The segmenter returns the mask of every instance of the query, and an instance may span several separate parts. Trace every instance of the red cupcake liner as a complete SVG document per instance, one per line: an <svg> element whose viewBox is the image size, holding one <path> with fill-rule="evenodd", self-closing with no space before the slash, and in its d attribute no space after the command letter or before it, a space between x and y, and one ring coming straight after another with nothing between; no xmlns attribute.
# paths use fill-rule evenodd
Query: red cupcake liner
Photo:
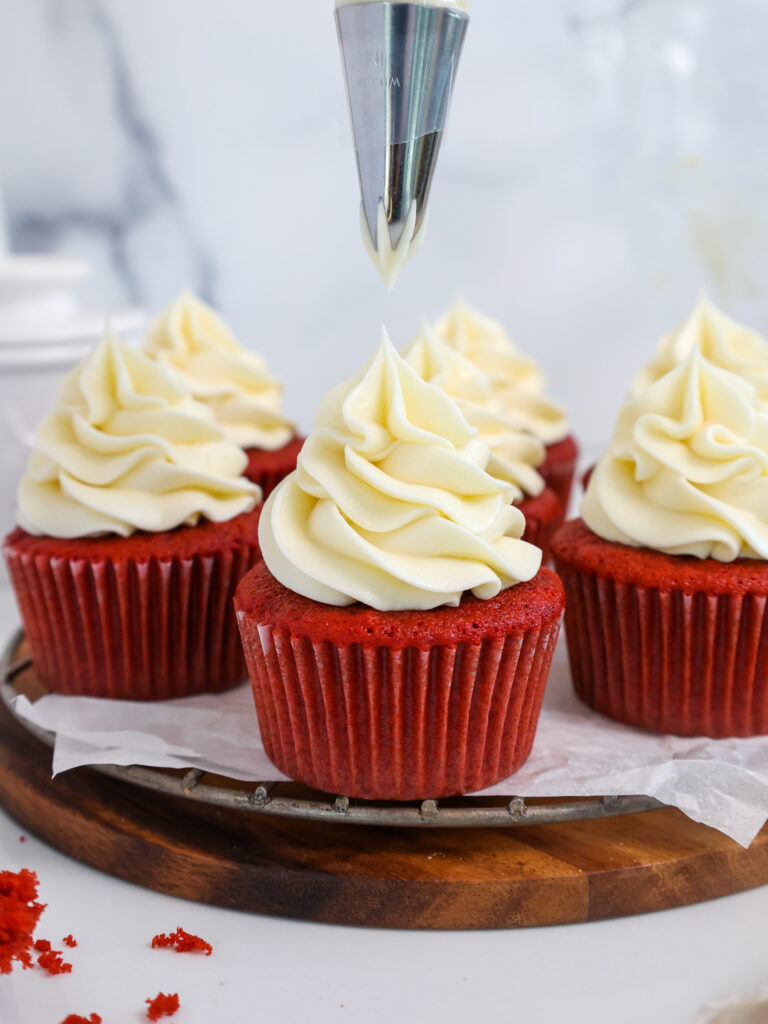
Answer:
<svg viewBox="0 0 768 1024"><path fill-rule="evenodd" d="M543 478L547 487L554 491L560 501L562 510L561 517L561 523L568 514L570 499L577 461L579 456L579 448L574 437L570 435L565 438L546 447L545 461L538 468L538 472Z"/></svg>
<svg viewBox="0 0 768 1024"><path fill-rule="evenodd" d="M136 700L156 700L224 690L244 681L246 670L232 600L239 581L261 555L254 536L258 517L254 518L253 541L193 555L134 557L123 554L128 542L121 542L113 557L87 558L46 553L44 544L18 530L6 541L5 556L36 673L44 688L58 693Z"/></svg>
<svg viewBox="0 0 768 1024"><path fill-rule="evenodd" d="M360 798L405 800L443 797L483 789L514 773L527 759L533 742L560 621L563 594L557 583L556 599L538 625L474 643L465 641L422 648L389 646L383 636L374 644L341 644L296 634L290 627L262 621L241 609L238 595L240 627L264 744L268 756L286 775L322 790ZM328 617L343 610L327 608Z"/></svg>
<svg viewBox="0 0 768 1024"><path fill-rule="evenodd" d="M542 549L544 562L549 558L552 539L562 523L563 516L561 503L555 492L547 487L536 497L525 497L517 506L525 517L526 525L522 539Z"/></svg>
<svg viewBox="0 0 768 1024"><path fill-rule="evenodd" d="M606 555L604 573L583 571L555 541L555 563L566 590L565 624L573 684L578 696L591 708L618 721L654 732L717 738L768 734L768 623L766 619L768 573L764 580L765 592L716 585L711 591L691 589L687 580L681 579L680 585L645 585L636 578L618 579L616 567ZM755 586L752 565L745 568ZM654 564L647 571L659 574Z"/></svg>
<svg viewBox="0 0 768 1024"><path fill-rule="evenodd" d="M285 446L273 451L262 449L245 449L248 457L248 465L244 473L247 478L261 487L264 501L281 480L288 475L296 468L297 458L305 439L301 437L294 437Z"/></svg>

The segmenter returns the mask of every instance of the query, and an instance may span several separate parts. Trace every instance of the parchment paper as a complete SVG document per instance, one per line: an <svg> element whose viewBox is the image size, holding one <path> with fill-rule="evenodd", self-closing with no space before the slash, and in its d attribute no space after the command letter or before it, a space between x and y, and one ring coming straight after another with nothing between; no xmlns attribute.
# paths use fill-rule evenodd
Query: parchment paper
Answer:
<svg viewBox="0 0 768 1024"><path fill-rule="evenodd" d="M612 722L584 707L572 693L564 641L561 637L555 656L532 756L518 773L488 790L486 794L532 796L649 795L726 834L747 847L768 818L768 737L728 740L690 739L650 734ZM24 697L17 698L16 709L30 721L57 734L52 766L54 774L82 765L107 764L199 768L239 780L268 781L285 778L272 765L262 747L250 688L247 684L227 693L153 703L129 702L49 695L32 704Z"/></svg>

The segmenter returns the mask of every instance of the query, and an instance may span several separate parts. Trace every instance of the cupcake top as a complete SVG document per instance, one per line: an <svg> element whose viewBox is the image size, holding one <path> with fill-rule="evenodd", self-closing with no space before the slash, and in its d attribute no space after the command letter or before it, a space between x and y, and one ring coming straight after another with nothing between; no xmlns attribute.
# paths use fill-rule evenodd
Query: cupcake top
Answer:
<svg viewBox="0 0 768 1024"><path fill-rule="evenodd" d="M446 393L421 379L395 350L386 334L375 356L359 376L331 392L320 406L314 428L299 457L297 470L281 482L265 504L260 523L259 539L265 561L273 575L287 588L315 600L338 606L361 602L379 610L423 610L445 605L457 606L466 590L485 600L513 584L534 578L541 564L541 550L521 540L525 527L524 516L511 504L515 491L511 484L486 472L491 453Z"/></svg>
<svg viewBox="0 0 768 1024"><path fill-rule="evenodd" d="M229 440L243 448L275 450L285 445L295 434L295 427L282 413L283 388L276 378L271 375L263 358L243 348L222 318L207 305L189 292L184 292L151 326L143 346L144 353L180 374L198 401L209 407Z"/></svg>
<svg viewBox="0 0 768 1024"><path fill-rule="evenodd" d="M33 451L18 489L18 524L30 534L69 538L114 534L128 536L138 530L157 532L171 530L180 525L195 525L201 516L219 523L254 508L261 497L260 489L241 476L248 459L240 448L227 440L208 409L195 401L181 379L109 334L90 355L65 378L59 391L56 408L44 418L38 429Z"/></svg>
<svg viewBox="0 0 768 1024"><path fill-rule="evenodd" d="M757 390L745 380L707 360L696 343L685 360L636 398L630 399L621 407L610 447L597 464L582 502L581 514L589 529L605 539L675 555L689 555L729 562L737 558L768 558L768 412L758 399Z"/></svg>
<svg viewBox="0 0 768 1024"><path fill-rule="evenodd" d="M548 445L564 439L568 435L570 427L564 410L544 393L545 379L537 363L519 351L513 344L500 323L480 314L463 303L457 303L432 326L431 330L450 346L470 360L490 378L494 394L505 404L505 411L519 429L527 431Z"/></svg>
<svg viewBox="0 0 768 1024"><path fill-rule="evenodd" d="M706 296L702 295L686 321L679 327L661 340L654 357L635 378L632 388L632 395L639 395L652 384L686 359L694 347L698 347L705 358L715 365L739 375L755 387L760 401L768 405L768 341L761 334L732 320L714 305Z"/></svg>
<svg viewBox="0 0 768 1024"><path fill-rule="evenodd" d="M477 438L491 449L492 457L487 468L494 476L503 478L515 487L515 501L522 499L524 495L538 496L544 488L544 481L535 468L544 461L545 453L542 443L534 436L519 429L513 417L509 415L504 404L495 393L490 377L475 364L450 347L435 333L427 328L406 351L405 359L420 377L445 391L456 403L469 424L477 429Z"/></svg>

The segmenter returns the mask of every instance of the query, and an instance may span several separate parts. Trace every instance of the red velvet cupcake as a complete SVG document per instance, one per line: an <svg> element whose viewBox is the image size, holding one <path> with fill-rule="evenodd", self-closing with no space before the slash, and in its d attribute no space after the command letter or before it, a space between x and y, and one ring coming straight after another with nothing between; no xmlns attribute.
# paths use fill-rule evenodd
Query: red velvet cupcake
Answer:
<svg viewBox="0 0 768 1024"><path fill-rule="evenodd" d="M539 470L545 458L545 450L541 442L527 432L519 429L513 416L507 414L495 394L491 378L470 360L452 348L435 332L425 329L404 354L407 363L426 381L440 388L455 402L469 425L477 430L477 438L491 449L492 457L488 467L491 473L509 482L516 489L515 502L526 518L526 530L523 539L541 548L546 561L552 536L564 519L561 502L553 490L547 488Z"/></svg>
<svg viewBox="0 0 768 1024"><path fill-rule="evenodd" d="M465 594L459 606L423 611L385 612L357 603L338 609L293 593L277 581L262 562L241 582L235 603L267 756L286 774L325 791L370 799L404 800L446 796L483 789L514 773L529 757L564 604L563 588L555 574L544 568L530 581L508 588L486 602Z"/></svg>
<svg viewBox="0 0 768 1024"><path fill-rule="evenodd" d="M545 445L545 461L538 467L538 471L544 480L547 487L556 493L561 505L561 524L568 512L575 473L579 455L578 445L573 435L570 434L561 440Z"/></svg>
<svg viewBox="0 0 768 1024"><path fill-rule="evenodd" d="M258 558L259 490L241 475L246 461L242 450L227 441L207 409L195 402L179 378L110 336L63 382L56 409L41 422L26 473L19 486L19 526L6 538L3 549L37 675L46 688L61 693L140 700L159 699L225 689L241 681L246 673L231 600L237 583Z"/></svg>
<svg viewBox="0 0 768 1024"><path fill-rule="evenodd" d="M594 468L582 506L583 519L565 524L552 543L555 563L568 595L565 619L573 682L579 696L592 708L620 721L646 729L691 736L750 736L768 733L768 629L764 612L768 595L768 414L751 385L702 358L697 345L687 360L621 409L611 447Z"/></svg>
<svg viewBox="0 0 768 1024"><path fill-rule="evenodd" d="M521 539L526 522L511 502L517 489L488 472L491 455L447 394L412 371L386 339L361 377L329 395L301 452L298 470L279 485L265 505L259 530L264 562L249 573L236 592L236 608L265 747L272 760L286 774L315 787L367 799L414 799L451 795L489 786L519 768L530 752L565 598L558 578L540 567L541 551Z"/></svg>
<svg viewBox="0 0 768 1024"><path fill-rule="evenodd" d="M525 517L526 525L523 539L541 549L543 553L543 558L546 562L550 558L552 540L563 521L562 504L554 491L547 487L535 497L525 497L516 504Z"/></svg>
<svg viewBox="0 0 768 1024"><path fill-rule="evenodd" d="M546 394L546 381L538 364L513 344L502 324L459 301L433 325L427 326L413 344L413 348L430 336L438 338L469 361L486 376L489 383L489 394L515 430L524 432L537 439L545 448L541 462L535 465L546 486L555 492L561 504L561 513L555 526L560 526L567 514L578 455L576 439L569 433L568 420L563 408Z"/></svg>
<svg viewBox="0 0 768 1024"><path fill-rule="evenodd" d="M608 542L597 536L579 519L567 523L556 536L553 549L556 567L567 593L566 632L574 688L581 699L595 710L624 723L657 732L709 737L750 736L768 733L768 633L763 624L768 589L768 562L743 558L730 563L675 555Z"/></svg>
<svg viewBox="0 0 768 1024"><path fill-rule="evenodd" d="M37 675L45 688L60 693L137 700L159 700L227 689L243 681L246 671L233 608L234 591L245 573L259 560L258 531L259 508L222 523L202 521L196 526L154 533L70 539L34 536L17 527L4 541L3 551Z"/></svg>
<svg viewBox="0 0 768 1024"><path fill-rule="evenodd" d="M185 292L152 323L143 346L144 353L180 375L189 387L195 399L208 407L229 440L244 449L248 459L245 476L261 488L264 501L277 483L295 469L297 456L304 439L296 435L295 427L282 413L283 387L270 372L264 359L243 347L225 322L213 309L189 292Z"/></svg>
<svg viewBox="0 0 768 1024"><path fill-rule="evenodd" d="M260 487L262 494L262 501L266 499L279 482L296 468L298 455L304 442L304 437L294 437L286 444L274 450L254 448L244 450L249 461L243 475Z"/></svg>

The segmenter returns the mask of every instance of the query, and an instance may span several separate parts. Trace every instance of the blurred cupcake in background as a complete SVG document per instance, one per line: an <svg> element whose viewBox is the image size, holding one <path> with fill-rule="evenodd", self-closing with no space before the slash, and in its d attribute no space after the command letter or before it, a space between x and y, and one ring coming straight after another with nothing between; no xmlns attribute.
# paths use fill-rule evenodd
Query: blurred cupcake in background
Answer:
<svg viewBox="0 0 768 1024"><path fill-rule="evenodd" d="M562 407L545 394L545 377L537 363L515 347L500 323L477 312L463 302L458 302L429 328L451 347L469 359L490 378L494 396L504 403L504 410L517 427L539 439L545 447L545 457L538 469L547 486L556 493L561 503L563 518L567 512L578 454L578 446L570 430L568 418Z"/></svg>
<svg viewBox="0 0 768 1024"><path fill-rule="evenodd" d="M541 548L547 558L551 537L563 519L560 501L556 494L547 487L538 469L545 460L545 448L537 438L519 428L515 419L508 413L506 403L497 396L491 378L474 363L452 348L428 327L403 354L407 363L426 381L438 387L453 399L469 424L477 430L477 438L489 447L492 456L487 469L493 475L510 483L514 489L514 504L519 507L526 519L525 540Z"/></svg>
<svg viewBox="0 0 768 1024"><path fill-rule="evenodd" d="M245 668L232 601L237 582L260 557L258 534L261 491L242 475L247 462L244 452L225 437L209 409L195 401L181 378L110 335L63 380L55 408L41 421L26 472L18 487L18 526L5 539L3 550L38 679L46 688L59 693L141 700L169 698L229 688L244 679Z"/></svg>
<svg viewBox="0 0 768 1024"><path fill-rule="evenodd" d="M670 371L687 359L694 347L712 364L742 377L754 387L759 401L768 404L768 340L756 330L743 326L726 315L703 294L686 320L678 328L661 339L653 358L637 375L632 386L632 395L637 396Z"/></svg>
<svg viewBox="0 0 768 1024"><path fill-rule="evenodd" d="M189 292L184 292L150 327L143 345L143 352L181 375L197 400L209 408L228 439L245 450L249 461L244 475L261 487L265 499L279 481L295 468L297 456L303 440L297 436L295 426L282 414L283 386L269 371L265 359L242 346L223 319L209 306Z"/></svg>

